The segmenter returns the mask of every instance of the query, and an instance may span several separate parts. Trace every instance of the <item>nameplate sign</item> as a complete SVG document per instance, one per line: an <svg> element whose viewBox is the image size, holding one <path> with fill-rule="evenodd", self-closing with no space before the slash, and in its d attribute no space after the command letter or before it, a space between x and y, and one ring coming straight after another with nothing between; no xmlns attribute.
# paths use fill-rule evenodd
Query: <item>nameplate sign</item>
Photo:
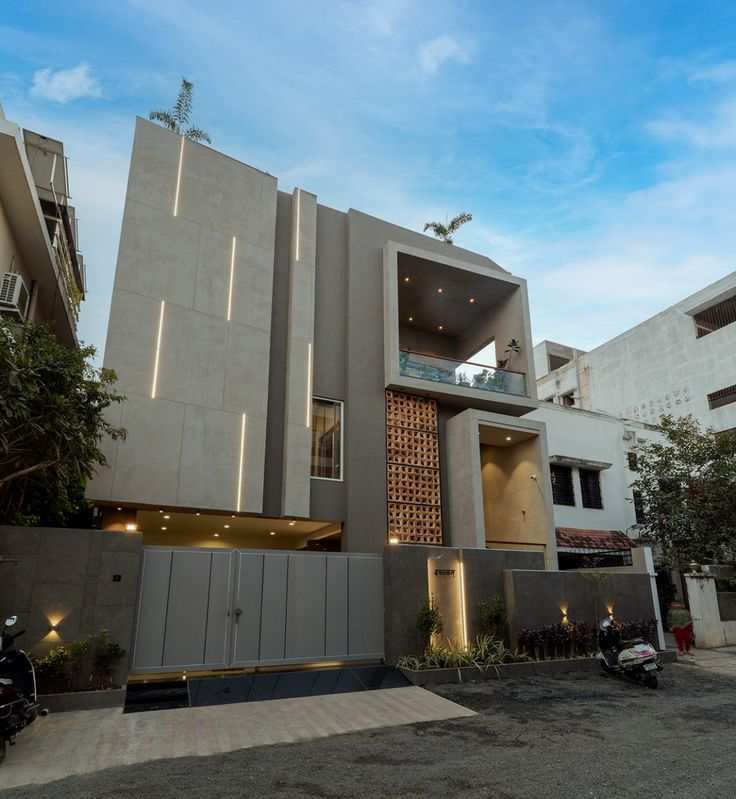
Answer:
<svg viewBox="0 0 736 799"><path fill-rule="evenodd" d="M456 569L435 569L434 572L435 576L454 576Z"/></svg>

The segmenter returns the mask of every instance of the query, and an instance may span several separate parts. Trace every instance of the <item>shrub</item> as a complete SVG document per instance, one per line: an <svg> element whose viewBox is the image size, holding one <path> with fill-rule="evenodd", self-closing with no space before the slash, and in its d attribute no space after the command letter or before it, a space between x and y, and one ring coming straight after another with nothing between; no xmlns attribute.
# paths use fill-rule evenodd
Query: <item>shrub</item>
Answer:
<svg viewBox="0 0 736 799"><path fill-rule="evenodd" d="M415 620L417 628L423 638L426 647L430 646L432 636L441 633L444 627L444 623L439 608L439 604L433 596L422 600L419 605Z"/></svg>
<svg viewBox="0 0 736 799"><path fill-rule="evenodd" d="M448 668L457 668L473 666L478 668L484 673L489 669L504 663L525 661L530 659L525 653L507 649L502 641L493 639L487 635L478 635L474 642L466 646L456 641L450 643L446 646L428 646L421 657L403 656L398 659L397 665L401 667L416 670Z"/></svg>
<svg viewBox="0 0 736 799"><path fill-rule="evenodd" d="M506 609L503 599L497 595L491 599L481 601L480 606L480 623L482 632L494 639L503 639L506 635L508 622Z"/></svg>
<svg viewBox="0 0 736 799"><path fill-rule="evenodd" d="M42 658L31 658L35 667L38 692L42 694L98 689L114 688L112 675L115 667L126 652L111 640L107 629L81 640L62 643L52 649Z"/></svg>

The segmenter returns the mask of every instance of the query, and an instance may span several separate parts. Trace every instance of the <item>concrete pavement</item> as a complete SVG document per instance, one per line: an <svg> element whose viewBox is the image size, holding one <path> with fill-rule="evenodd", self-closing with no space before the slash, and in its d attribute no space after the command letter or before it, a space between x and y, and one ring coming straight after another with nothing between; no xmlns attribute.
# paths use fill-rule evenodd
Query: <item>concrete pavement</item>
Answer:
<svg viewBox="0 0 736 799"><path fill-rule="evenodd" d="M736 645L714 649L701 649L693 648L691 656L679 657L678 661L680 664L693 666L717 675L736 678Z"/></svg>
<svg viewBox="0 0 736 799"><path fill-rule="evenodd" d="M70 776L86 774L103 769L160 759L219 754L263 745L301 741L345 733L429 721L440 721L477 715L473 711L421 688L414 686L363 692L124 714L119 708L54 714L40 719L17 737L17 745L10 749L0 769L0 788L4 789L31 784L40 784Z"/></svg>

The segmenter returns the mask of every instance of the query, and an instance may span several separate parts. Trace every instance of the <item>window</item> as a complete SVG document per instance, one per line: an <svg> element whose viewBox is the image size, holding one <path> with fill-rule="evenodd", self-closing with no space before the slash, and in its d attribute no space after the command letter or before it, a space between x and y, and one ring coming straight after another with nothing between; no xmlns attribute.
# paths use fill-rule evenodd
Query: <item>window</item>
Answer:
<svg viewBox="0 0 736 799"><path fill-rule="evenodd" d="M342 442L342 403L338 401L314 398L312 402L312 437L311 476L315 478L342 480L341 458Z"/></svg>
<svg viewBox="0 0 736 799"><path fill-rule="evenodd" d="M554 396L551 396L544 399L544 402L553 403L554 403Z"/></svg>
<svg viewBox="0 0 736 799"><path fill-rule="evenodd" d="M633 502L635 514L636 522L638 524L644 524L644 509L642 497L641 492L637 490L633 490Z"/></svg>
<svg viewBox="0 0 736 799"><path fill-rule="evenodd" d="M696 337L700 338L732 323L736 322L736 297L732 297L718 303L703 311L694 315L694 319L696 328Z"/></svg>
<svg viewBox="0 0 736 799"><path fill-rule="evenodd" d="M627 457L628 465L629 470L634 472L638 471L638 461L636 453L630 451L626 453Z"/></svg>
<svg viewBox="0 0 736 799"><path fill-rule="evenodd" d="M553 503L559 505L575 506L575 502L571 468L559 465L553 464L550 467L552 487Z"/></svg>
<svg viewBox="0 0 736 799"><path fill-rule="evenodd" d="M596 509L603 509L600 481L600 472L593 470L580 468L579 473L582 501L583 508Z"/></svg>
<svg viewBox="0 0 736 799"><path fill-rule="evenodd" d="M548 354L548 360L550 372L560 368L570 362L569 358L559 356L551 354Z"/></svg>
<svg viewBox="0 0 736 799"><path fill-rule="evenodd" d="M707 395L708 403L711 410L736 402L736 385L733 385Z"/></svg>
<svg viewBox="0 0 736 799"><path fill-rule="evenodd" d="M574 392L570 392L566 394L560 396L560 403L564 406L570 407L574 407L575 403L574 396Z"/></svg>

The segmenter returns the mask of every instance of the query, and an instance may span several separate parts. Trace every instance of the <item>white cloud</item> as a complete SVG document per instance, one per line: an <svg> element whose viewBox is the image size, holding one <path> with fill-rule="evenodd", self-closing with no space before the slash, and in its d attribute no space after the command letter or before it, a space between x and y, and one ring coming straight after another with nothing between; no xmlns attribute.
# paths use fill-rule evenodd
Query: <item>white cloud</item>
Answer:
<svg viewBox="0 0 736 799"><path fill-rule="evenodd" d="M101 93L99 83L91 74L90 66L86 63L81 63L75 67L54 72L49 68L39 70L34 74L31 95L36 98L54 101L63 104L70 101L86 97L99 97Z"/></svg>
<svg viewBox="0 0 736 799"><path fill-rule="evenodd" d="M736 60L729 60L713 65L692 68L689 73L689 81L693 83L699 82L718 83L725 83L736 79Z"/></svg>
<svg viewBox="0 0 736 799"><path fill-rule="evenodd" d="M736 148L736 98L733 97L717 106L709 117L696 120L676 117L654 121L647 126L649 130L664 139L681 141L698 149L711 150L728 150Z"/></svg>
<svg viewBox="0 0 736 799"><path fill-rule="evenodd" d="M421 44L418 49L418 59L421 70L430 75L435 75L443 64L449 61L455 61L462 64L470 63L471 48L464 42L455 37L445 34Z"/></svg>

